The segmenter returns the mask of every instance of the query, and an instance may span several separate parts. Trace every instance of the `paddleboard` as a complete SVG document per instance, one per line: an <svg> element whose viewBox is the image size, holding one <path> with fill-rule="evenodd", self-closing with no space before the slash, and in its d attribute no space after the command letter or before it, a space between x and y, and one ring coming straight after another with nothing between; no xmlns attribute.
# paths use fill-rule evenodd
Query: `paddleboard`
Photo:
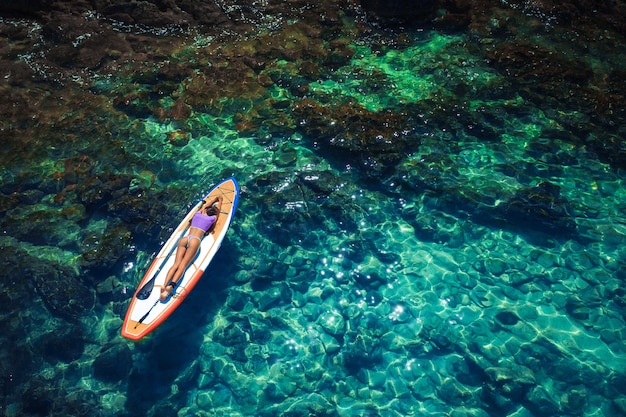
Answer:
<svg viewBox="0 0 626 417"><path fill-rule="evenodd" d="M151 264L141 281L134 294L126 314L121 332L123 336L132 340L139 340L154 330L166 320L177 308L197 283L215 256L229 228L237 206L240 191L237 181L233 178L228 178L214 187L184 218L161 249ZM223 196L221 211L212 232L202 239L198 253L179 281L171 296L161 302L159 298L168 271L175 261L176 249L179 240L188 234L191 218L202 206L214 200L218 196ZM144 286L154 279L152 291L146 292Z"/></svg>

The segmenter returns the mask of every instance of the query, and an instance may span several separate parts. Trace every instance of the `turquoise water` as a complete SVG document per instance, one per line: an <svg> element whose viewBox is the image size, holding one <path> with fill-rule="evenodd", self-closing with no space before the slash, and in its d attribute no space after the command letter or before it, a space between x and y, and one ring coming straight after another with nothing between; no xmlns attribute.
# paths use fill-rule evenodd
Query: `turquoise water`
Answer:
<svg viewBox="0 0 626 417"><path fill-rule="evenodd" d="M12 60L30 65L37 82L13 82L2 88L27 103L33 114L3 110L2 214L3 286L1 296L3 414L7 415L356 416L620 416L626 412L626 347L625 322L626 236L624 120L619 75L624 73L624 37L614 32L576 32L529 7L513 7L504 2L484 26L452 29L436 23L395 30L347 14L326 29L315 21L273 22L246 36L222 37L150 35L155 47L141 59L113 60L95 69L78 69L63 78L8 42ZM182 216L213 184L232 175L243 187L238 212L219 254L188 300L159 330L138 344L123 339L119 333L129 299L153 256ZM37 38L41 29L31 22L5 19L3 25L24 26Z"/></svg>

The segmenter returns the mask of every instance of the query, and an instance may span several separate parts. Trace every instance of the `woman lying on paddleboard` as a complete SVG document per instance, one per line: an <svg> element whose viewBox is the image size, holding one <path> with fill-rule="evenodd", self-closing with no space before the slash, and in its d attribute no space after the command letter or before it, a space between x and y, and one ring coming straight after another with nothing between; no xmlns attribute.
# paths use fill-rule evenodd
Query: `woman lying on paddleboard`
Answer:
<svg viewBox="0 0 626 417"><path fill-rule="evenodd" d="M172 293L182 275L196 255L203 237L209 234L216 221L221 210L222 200L222 196L218 196L209 204L195 213L191 221L190 229L188 235L179 240L174 263L166 275L165 284L161 291L160 300L163 301Z"/></svg>

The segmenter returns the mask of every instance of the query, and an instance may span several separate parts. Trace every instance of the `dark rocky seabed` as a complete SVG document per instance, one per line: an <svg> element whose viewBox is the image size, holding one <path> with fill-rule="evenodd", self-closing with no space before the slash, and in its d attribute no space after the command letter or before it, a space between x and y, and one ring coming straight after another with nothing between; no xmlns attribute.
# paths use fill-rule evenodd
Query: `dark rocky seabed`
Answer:
<svg viewBox="0 0 626 417"><path fill-rule="evenodd" d="M622 416L626 414L626 248L626 159L624 97L626 89L625 2L488 0L394 1L55 1L0 1L0 251L0 338L0 409L5 416L257 415L262 416ZM152 257L183 213L214 184L232 174L243 188L238 215L215 262L191 297L156 333L138 344L118 335L130 296Z"/></svg>

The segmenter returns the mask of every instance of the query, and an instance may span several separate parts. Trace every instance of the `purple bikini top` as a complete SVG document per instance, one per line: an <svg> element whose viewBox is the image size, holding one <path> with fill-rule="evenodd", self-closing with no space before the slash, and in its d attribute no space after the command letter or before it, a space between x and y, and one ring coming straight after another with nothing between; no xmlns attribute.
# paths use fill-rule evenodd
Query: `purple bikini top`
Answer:
<svg viewBox="0 0 626 417"><path fill-rule="evenodd" d="M216 222L217 218L218 217L214 215L210 216L205 215L200 212L196 212L192 218L191 227L197 228L202 230L205 232L209 230L212 225Z"/></svg>

